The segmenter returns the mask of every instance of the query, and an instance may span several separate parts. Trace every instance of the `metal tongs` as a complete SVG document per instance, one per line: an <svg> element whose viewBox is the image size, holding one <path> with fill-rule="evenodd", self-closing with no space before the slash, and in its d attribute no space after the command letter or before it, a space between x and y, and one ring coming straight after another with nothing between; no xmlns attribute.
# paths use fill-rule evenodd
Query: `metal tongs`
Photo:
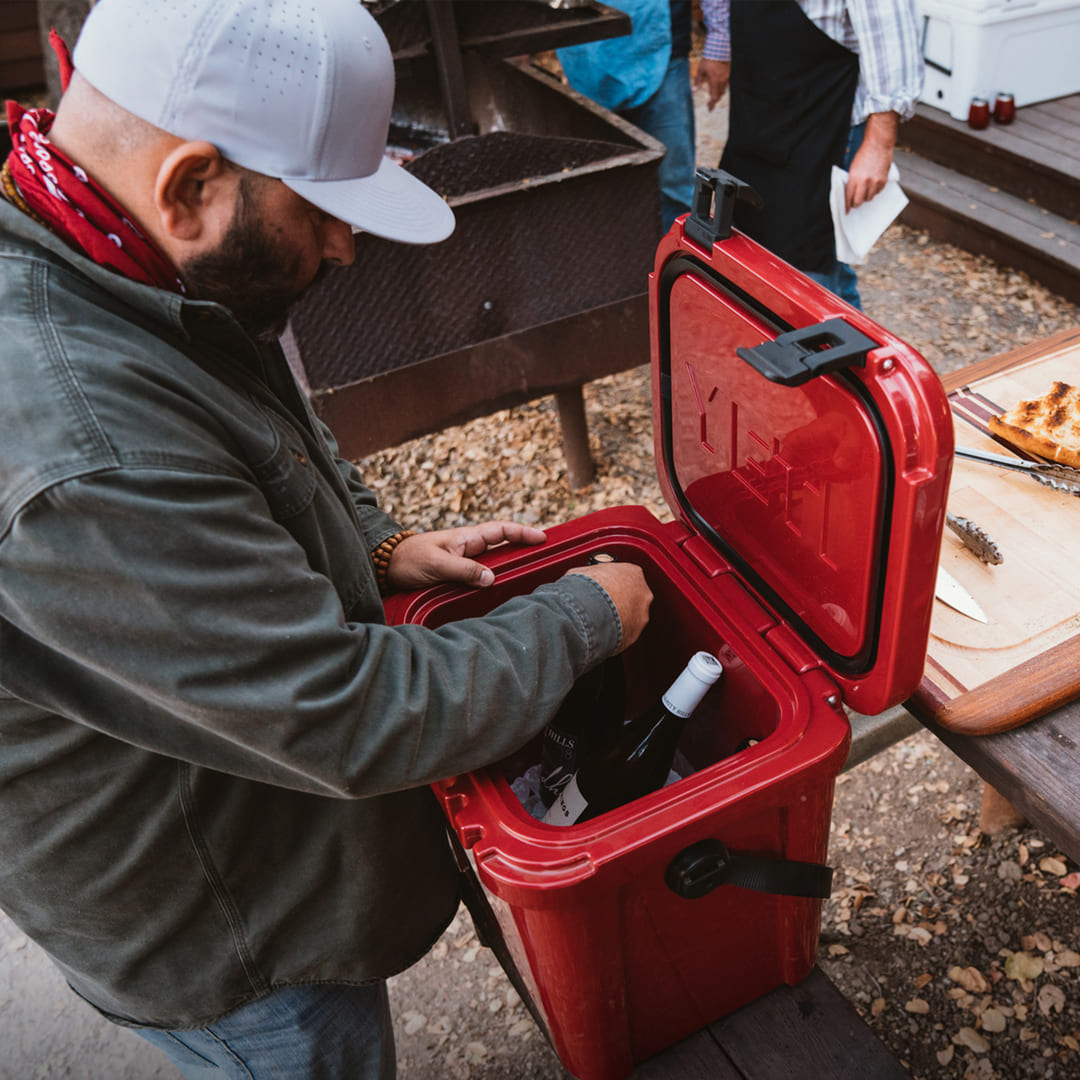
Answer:
<svg viewBox="0 0 1080 1080"><path fill-rule="evenodd" d="M1069 466L1040 462L1036 463L983 451L960 447L956 447L955 452L957 456L1022 472L1042 484L1062 493L1080 496L1080 469Z"/></svg>
<svg viewBox="0 0 1080 1080"><path fill-rule="evenodd" d="M980 561L988 565L1000 565L1004 560L998 546L984 529L970 519L947 512L946 524L949 528Z"/></svg>

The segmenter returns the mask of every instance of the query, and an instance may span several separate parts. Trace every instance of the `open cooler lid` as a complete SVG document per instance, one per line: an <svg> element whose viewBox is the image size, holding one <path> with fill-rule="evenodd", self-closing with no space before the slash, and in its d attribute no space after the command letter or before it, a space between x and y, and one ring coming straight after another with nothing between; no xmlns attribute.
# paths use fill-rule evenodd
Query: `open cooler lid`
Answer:
<svg viewBox="0 0 1080 1080"><path fill-rule="evenodd" d="M746 185L719 170L700 170L693 213L676 224L660 245L650 284L656 447L660 480L669 506L719 557L709 572L735 571L776 617L762 628L798 664L814 663L798 640L834 675L850 707L871 715L903 700L918 686L924 663L953 448L952 423L942 383L919 353L729 226L736 198L757 198Z"/></svg>

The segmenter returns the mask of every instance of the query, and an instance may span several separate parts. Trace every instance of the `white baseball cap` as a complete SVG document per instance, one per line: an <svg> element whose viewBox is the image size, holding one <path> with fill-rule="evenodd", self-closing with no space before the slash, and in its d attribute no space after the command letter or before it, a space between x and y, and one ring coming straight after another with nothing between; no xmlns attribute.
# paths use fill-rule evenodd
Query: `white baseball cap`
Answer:
<svg viewBox="0 0 1080 1080"><path fill-rule="evenodd" d="M394 94L393 56L380 27L359 0L98 0L88 15L72 56L76 70L111 101L164 131L184 139L209 141L234 163L275 178L324 211L356 227L388 239L410 243L435 243L452 233L455 215L440 196L384 155Z"/></svg>

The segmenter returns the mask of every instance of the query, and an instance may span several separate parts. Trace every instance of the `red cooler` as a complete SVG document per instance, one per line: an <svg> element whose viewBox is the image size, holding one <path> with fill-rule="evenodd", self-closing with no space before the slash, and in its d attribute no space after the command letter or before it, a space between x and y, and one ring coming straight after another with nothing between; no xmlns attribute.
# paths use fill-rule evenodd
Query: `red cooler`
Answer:
<svg viewBox="0 0 1080 1080"><path fill-rule="evenodd" d="M542 549L505 548L485 557L497 574L495 586L481 592L441 587L392 599L389 618L434 626L484 612L565 572L600 549L642 566L655 597L647 632L623 655L629 716L655 702L695 650L708 649L722 660L725 672L686 726L679 750L695 772L649 796L568 829L545 825L527 814L509 784L539 759L539 738L507 762L435 786L470 873L473 915L570 1072L583 1080L620 1080L643 1059L781 984L799 983L815 964L822 898L828 894L827 844L834 784L851 740L843 703L871 715L907 698L921 679L953 449L951 420L940 380L913 349L730 227L732 204L747 189L723 172L700 172L694 210L661 241L650 280L654 427L659 478L676 521L664 525L640 506L609 509L551 529Z"/></svg>

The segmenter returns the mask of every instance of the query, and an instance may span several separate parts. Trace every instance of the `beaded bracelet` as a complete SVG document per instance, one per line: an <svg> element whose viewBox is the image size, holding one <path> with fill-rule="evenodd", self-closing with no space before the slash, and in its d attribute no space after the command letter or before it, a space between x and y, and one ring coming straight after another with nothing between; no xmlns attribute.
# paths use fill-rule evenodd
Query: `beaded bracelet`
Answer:
<svg viewBox="0 0 1080 1080"><path fill-rule="evenodd" d="M397 546L404 540L417 534L413 530L404 530L388 538L381 543L371 552L371 556L380 593L385 596L390 590L387 576L392 555Z"/></svg>

